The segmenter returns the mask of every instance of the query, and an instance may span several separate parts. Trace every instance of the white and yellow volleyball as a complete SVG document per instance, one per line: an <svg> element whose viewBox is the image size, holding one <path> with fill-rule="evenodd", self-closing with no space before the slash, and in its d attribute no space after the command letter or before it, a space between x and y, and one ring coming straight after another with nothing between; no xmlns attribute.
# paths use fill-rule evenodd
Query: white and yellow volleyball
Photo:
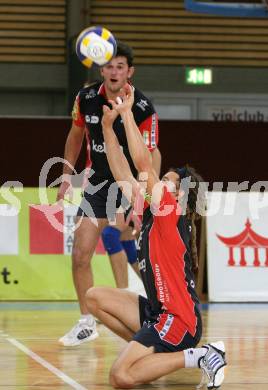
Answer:
<svg viewBox="0 0 268 390"><path fill-rule="evenodd" d="M116 53L117 45L116 41L112 33L108 29L98 26L95 26L84 29L80 34L77 39L76 44L76 52L79 59L86 67L91 67L94 63L100 66L107 64L113 57Z"/></svg>

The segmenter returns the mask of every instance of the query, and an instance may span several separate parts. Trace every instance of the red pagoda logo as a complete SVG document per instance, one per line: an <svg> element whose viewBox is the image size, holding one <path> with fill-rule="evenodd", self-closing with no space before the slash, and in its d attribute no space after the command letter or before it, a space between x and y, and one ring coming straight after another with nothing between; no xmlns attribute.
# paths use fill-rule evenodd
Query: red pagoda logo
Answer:
<svg viewBox="0 0 268 390"><path fill-rule="evenodd" d="M216 234L220 241L221 241L229 248L229 253L228 266L237 266L244 267L248 266L245 254L245 248L253 248L254 254L253 267L268 267L268 238L263 237L258 234L252 230L250 222L248 218L245 224L245 229L239 234L235 236L231 237L224 237ZM259 250L264 248L265 252L265 261L263 265L261 262L259 256ZM234 258L234 249L239 247L240 251L240 260L237 262Z"/></svg>

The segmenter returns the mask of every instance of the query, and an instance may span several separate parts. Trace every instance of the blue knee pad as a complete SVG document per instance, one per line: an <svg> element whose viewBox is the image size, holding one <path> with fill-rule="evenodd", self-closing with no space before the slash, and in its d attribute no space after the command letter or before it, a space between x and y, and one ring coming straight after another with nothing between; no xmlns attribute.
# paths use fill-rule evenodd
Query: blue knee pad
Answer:
<svg viewBox="0 0 268 390"><path fill-rule="evenodd" d="M122 246L124 249L127 255L128 261L130 264L134 264L137 260L137 251L136 246L135 239L133 240L121 241Z"/></svg>
<svg viewBox="0 0 268 390"><path fill-rule="evenodd" d="M106 250L109 255L112 255L121 251L124 249L121 243L120 238L121 233L118 229L111 226L106 226L108 227L105 227L102 233L102 239L104 246Z"/></svg>

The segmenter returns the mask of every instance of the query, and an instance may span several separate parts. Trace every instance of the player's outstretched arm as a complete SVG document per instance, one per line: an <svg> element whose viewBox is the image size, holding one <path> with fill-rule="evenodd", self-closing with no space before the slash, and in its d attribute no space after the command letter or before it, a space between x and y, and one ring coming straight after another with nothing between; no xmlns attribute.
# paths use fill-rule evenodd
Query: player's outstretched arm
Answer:
<svg viewBox="0 0 268 390"><path fill-rule="evenodd" d="M139 186L132 174L130 167L121 147L115 134L113 128L113 123L119 113L113 109L112 110L107 106L103 106L103 112L102 125L105 144L107 159L114 178L118 182L124 194L129 201L133 203L135 196L137 190ZM124 182L131 184L125 187L120 184ZM131 191L128 189L131 188Z"/></svg>
<svg viewBox="0 0 268 390"><path fill-rule="evenodd" d="M155 171L158 176L160 177L161 167L162 157L159 149L157 148L156 148L151 152L152 160L152 164Z"/></svg>
<svg viewBox="0 0 268 390"><path fill-rule="evenodd" d="M127 137L128 145L131 156L135 166L138 172L146 172L152 169L152 161L151 154L145 144L142 136L137 126L131 109L133 105L134 101L134 91L132 87L128 84L122 89L122 98L117 98L116 102L110 102L115 110L120 114L123 121Z"/></svg>
<svg viewBox="0 0 268 390"><path fill-rule="evenodd" d="M127 137L128 145L131 156L136 168L140 174L143 173L147 176L147 191L150 195L154 195L152 201L157 204L159 203L162 195L162 185L154 186L160 182L159 178L154 169L151 154L144 142L143 138L137 126L131 109L134 101L134 92L131 86L127 84L124 88L122 95L122 98L117 99L117 102L111 102L113 109L117 111L120 114L123 121Z"/></svg>

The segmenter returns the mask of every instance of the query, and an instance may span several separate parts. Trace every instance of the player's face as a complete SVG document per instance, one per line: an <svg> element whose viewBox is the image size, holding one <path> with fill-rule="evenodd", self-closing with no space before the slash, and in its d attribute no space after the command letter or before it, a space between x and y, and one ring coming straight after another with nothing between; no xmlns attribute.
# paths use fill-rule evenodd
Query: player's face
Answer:
<svg viewBox="0 0 268 390"><path fill-rule="evenodd" d="M162 177L162 182L164 182L170 192L177 198L180 193L179 189L180 185L180 179L179 175L175 172L169 171Z"/></svg>
<svg viewBox="0 0 268 390"><path fill-rule="evenodd" d="M127 61L126 57L119 56L114 58L106 65L101 68L101 74L104 79L104 82L107 93L108 92L115 94L119 93L120 89L124 86L131 77L133 75L134 69L133 67L129 67Z"/></svg>

